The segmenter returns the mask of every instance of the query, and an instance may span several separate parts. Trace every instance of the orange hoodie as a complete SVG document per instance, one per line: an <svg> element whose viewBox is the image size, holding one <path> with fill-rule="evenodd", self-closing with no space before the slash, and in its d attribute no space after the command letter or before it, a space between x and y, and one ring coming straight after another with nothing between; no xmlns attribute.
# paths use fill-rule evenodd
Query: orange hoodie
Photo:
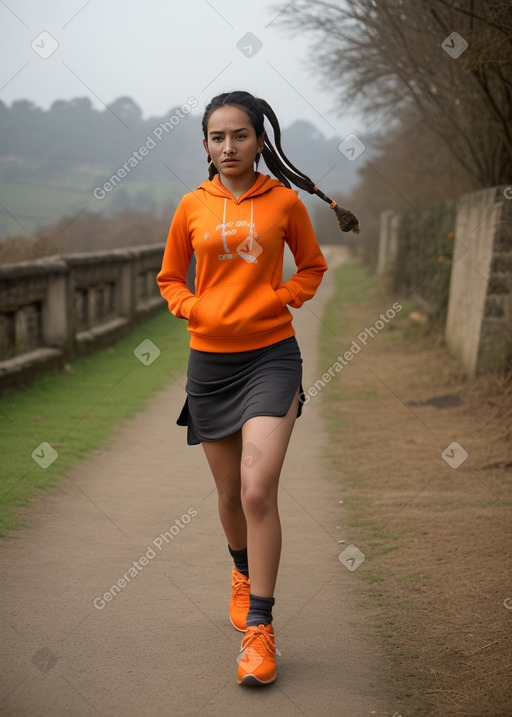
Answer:
<svg viewBox="0 0 512 717"><path fill-rule="evenodd" d="M237 352L260 348L293 336L292 315L286 304L296 308L313 297L327 267L313 231L307 210L294 191L268 176L258 173L254 185L237 200L221 183L218 176L204 182L195 191L183 196L172 220L162 264L157 280L162 296L167 300L170 311L179 318L187 318L191 349L210 352ZM297 270L291 279L282 284L284 241L288 244L295 258ZM187 271L193 251L196 256L195 294L191 293L186 284Z"/></svg>

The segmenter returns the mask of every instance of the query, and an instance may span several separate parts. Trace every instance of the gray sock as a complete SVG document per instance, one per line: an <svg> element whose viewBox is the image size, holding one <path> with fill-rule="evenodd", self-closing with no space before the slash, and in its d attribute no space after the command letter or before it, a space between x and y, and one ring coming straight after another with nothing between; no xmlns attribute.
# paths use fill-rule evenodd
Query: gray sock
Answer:
<svg viewBox="0 0 512 717"><path fill-rule="evenodd" d="M249 578L248 561L247 552L247 548L240 550L234 550L228 545L229 551L234 561L235 566L237 570L248 578Z"/></svg>
<svg viewBox="0 0 512 717"><path fill-rule="evenodd" d="M261 624L267 625L272 623L272 610L275 600L273 597L261 597L250 593L250 605L247 620L247 626L257 626Z"/></svg>

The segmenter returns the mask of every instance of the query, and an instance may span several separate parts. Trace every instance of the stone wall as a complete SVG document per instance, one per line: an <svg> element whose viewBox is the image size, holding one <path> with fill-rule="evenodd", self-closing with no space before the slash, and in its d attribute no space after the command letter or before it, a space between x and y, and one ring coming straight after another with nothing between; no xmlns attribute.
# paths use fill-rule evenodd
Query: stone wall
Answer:
<svg viewBox="0 0 512 717"><path fill-rule="evenodd" d="M110 343L130 331L136 323L166 307L156 284L156 275L160 267L164 248L163 244L119 250L81 254L71 254L0 266L0 391L22 384L50 368L61 366L79 356Z"/></svg>
<svg viewBox="0 0 512 717"><path fill-rule="evenodd" d="M444 324L446 344L467 375L472 378L481 373L507 371L512 367L512 187L501 186L487 189L418 209L408 208L402 212L384 211L381 216L377 273L389 277L393 289L416 300L425 312Z"/></svg>
<svg viewBox="0 0 512 717"><path fill-rule="evenodd" d="M400 212L382 212L380 225L378 273L385 276L393 292L412 298L436 325L446 321L451 262L453 254L456 213L454 199L417 207L409 207Z"/></svg>

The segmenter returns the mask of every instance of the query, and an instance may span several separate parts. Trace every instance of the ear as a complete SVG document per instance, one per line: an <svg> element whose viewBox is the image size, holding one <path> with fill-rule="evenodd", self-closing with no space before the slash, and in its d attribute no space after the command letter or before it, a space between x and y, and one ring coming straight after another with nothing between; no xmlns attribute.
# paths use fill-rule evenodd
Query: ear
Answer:
<svg viewBox="0 0 512 717"><path fill-rule="evenodd" d="M265 140L265 132L262 132L260 136L257 139L257 149L258 153L261 153L263 149Z"/></svg>
<svg viewBox="0 0 512 717"><path fill-rule="evenodd" d="M207 139L203 139L203 146L207 154L209 154L208 144L206 140Z"/></svg>

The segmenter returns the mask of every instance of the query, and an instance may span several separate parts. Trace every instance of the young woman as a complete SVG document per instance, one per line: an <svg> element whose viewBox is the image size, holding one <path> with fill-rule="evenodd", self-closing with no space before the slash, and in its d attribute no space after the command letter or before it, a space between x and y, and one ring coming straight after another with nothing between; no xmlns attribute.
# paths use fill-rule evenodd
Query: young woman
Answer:
<svg viewBox="0 0 512 717"><path fill-rule="evenodd" d="M173 315L187 320L191 338L185 404L177 423L187 426L188 445L201 443L217 486L219 515L234 562L229 616L235 628L244 632L238 663L238 684L267 684L275 681L275 639L272 624L272 609L281 548L281 531L277 499L279 478L294 422L301 412L302 361L288 305L297 308L313 297L327 268L305 208L290 183L323 199L335 209L341 229L359 233L359 222L353 214L338 207L286 158L281 148L279 123L270 105L246 92L238 91L215 96L206 108L202 122L210 178L181 200L172 222L157 284ZM286 283L282 281L284 242L292 249L297 271ZM195 294L187 286L187 273L193 252L196 258ZM260 155L277 180L256 171ZM275 147L264 130L265 116L273 127Z"/></svg>

